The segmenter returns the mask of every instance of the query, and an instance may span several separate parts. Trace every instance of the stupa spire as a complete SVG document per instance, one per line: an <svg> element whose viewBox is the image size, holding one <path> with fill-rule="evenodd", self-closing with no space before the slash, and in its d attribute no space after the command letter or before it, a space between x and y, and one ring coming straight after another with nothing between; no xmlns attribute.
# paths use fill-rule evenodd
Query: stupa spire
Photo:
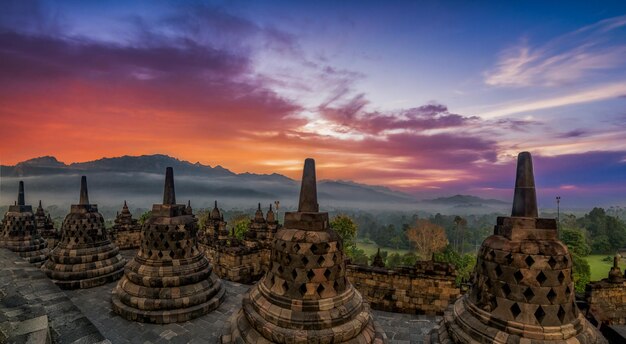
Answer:
<svg viewBox="0 0 626 344"><path fill-rule="evenodd" d="M89 201L88 193L87 180L86 176L82 176L81 179L80 197L79 204L86 205L86 204L90 204Z"/></svg>
<svg viewBox="0 0 626 344"><path fill-rule="evenodd" d="M163 204L170 205L176 204L175 192L173 172L173 168L171 167L167 167L166 170L166 175L164 189Z"/></svg>
<svg viewBox="0 0 626 344"><path fill-rule="evenodd" d="M25 205L24 186L24 185L23 181L19 181L19 185L18 196L17 205Z"/></svg>
<svg viewBox="0 0 626 344"><path fill-rule="evenodd" d="M298 212L319 212L319 206L317 200L316 180L315 163L314 159L310 158L306 158L304 166L300 194Z"/></svg>
<svg viewBox="0 0 626 344"><path fill-rule="evenodd" d="M521 152L518 156L515 190L511 217L538 217L537 201L531 153L527 152Z"/></svg>

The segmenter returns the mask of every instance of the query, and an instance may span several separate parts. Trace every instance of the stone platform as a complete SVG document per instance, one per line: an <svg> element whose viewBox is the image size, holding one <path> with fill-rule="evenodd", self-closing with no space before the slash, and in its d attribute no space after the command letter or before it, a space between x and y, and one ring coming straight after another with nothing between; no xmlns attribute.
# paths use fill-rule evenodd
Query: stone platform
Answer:
<svg viewBox="0 0 626 344"><path fill-rule="evenodd" d="M20 289L28 303L44 307L38 311L47 314L53 343L111 343L115 344L136 343L217 343L219 337L232 313L240 307L242 296L251 286L222 280L227 293L225 300L214 312L186 322L166 325L149 324L125 320L112 311L110 297L116 282L88 289L68 290L62 291L44 276L41 271L23 261L19 261L12 252L0 249L0 323L5 322L7 311L4 298L10 286L15 286L10 290ZM424 343L428 334L441 318L423 315L400 314L373 310L373 314L375 319L385 331L391 344L411 344ZM136 250L120 251L127 260L135 256ZM21 308L8 310L10 315L24 314Z"/></svg>
<svg viewBox="0 0 626 344"><path fill-rule="evenodd" d="M111 343L72 301L63 291L50 280L46 276L40 269L21 259L17 254L5 249L0 249L0 343L86 343ZM108 299L108 294L99 296Z"/></svg>

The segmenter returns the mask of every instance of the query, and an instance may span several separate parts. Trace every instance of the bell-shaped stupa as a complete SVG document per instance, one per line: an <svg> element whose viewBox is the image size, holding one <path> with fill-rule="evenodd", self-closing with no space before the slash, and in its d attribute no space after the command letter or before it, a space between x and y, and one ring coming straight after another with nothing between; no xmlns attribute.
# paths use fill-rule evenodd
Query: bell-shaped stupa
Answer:
<svg viewBox="0 0 626 344"><path fill-rule="evenodd" d="M130 320L152 323L162 323L183 322L205 314L217 308L224 298L225 292L219 279L212 271L212 267L197 245L197 223L193 215L188 213L187 208L184 204L176 204L173 174L173 168L167 167L163 203L153 205L151 217L145 222L142 228L141 245L137 254L126 266L124 277L120 280L112 295L112 304L115 312Z"/></svg>
<svg viewBox="0 0 626 344"><path fill-rule="evenodd" d="M81 180L80 199L79 204L72 205L70 212L64 219L61 230L61 239L51 253L48 261L41 268L52 281L63 289L91 288L117 280L122 276L126 260L120 255L118 247L110 241L104 222L103 216L98 212L97 205L89 203L86 177L82 176Z"/></svg>
<svg viewBox="0 0 626 344"><path fill-rule="evenodd" d="M318 210L314 159L307 159L305 163L298 211L285 213L285 227L276 233L271 254L270 269L259 283L254 286L243 297L241 310L232 317L229 330L222 337L222 342L246 343L384 343L387 337L374 321L368 305L346 277L346 267L342 250L342 240L329 225L328 213Z"/></svg>
<svg viewBox="0 0 626 344"><path fill-rule="evenodd" d="M566 246L558 238L556 219L538 218L537 204L531 156L528 152L521 152L518 157L515 193L511 217L498 217L494 233L484 241L478 255L470 292L461 298L446 312L441 327L433 333L434 341L460 343L607 343L599 331L587 321L576 305L574 285L572 277L572 258Z"/></svg>
<svg viewBox="0 0 626 344"><path fill-rule="evenodd" d="M125 200L121 212L118 212L114 221L113 230L114 232L127 231L135 230L138 226L138 220L134 219L129 209L126 201Z"/></svg>
<svg viewBox="0 0 626 344"><path fill-rule="evenodd" d="M21 257L33 264L42 264L46 259L49 252L47 241L41 236L37 229L36 219L33 213L31 205L25 205L24 182L19 181L18 199L15 205L11 205L8 210L3 219L0 234L0 247L6 248L17 253Z"/></svg>

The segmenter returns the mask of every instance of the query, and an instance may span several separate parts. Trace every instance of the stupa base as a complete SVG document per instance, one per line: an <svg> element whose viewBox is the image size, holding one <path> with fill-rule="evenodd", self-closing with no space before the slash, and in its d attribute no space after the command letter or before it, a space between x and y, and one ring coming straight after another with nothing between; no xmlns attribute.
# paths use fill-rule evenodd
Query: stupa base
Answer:
<svg viewBox="0 0 626 344"><path fill-rule="evenodd" d="M534 342L565 343L607 344L606 340L596 328L586 321L582 313L578 313L577 319L571 323L563 326L553 326L547 327L526 325L515 321L502 321L491 317L489 312L481 310L466 302L465 298L460 298L446 311L439 327L431 332L430 343L490 343L503 344L525 340Z"/></svg>
<svg viewBox="0 0 626 344"><path fill-rule="evenodd" d="M206 291L206 295L209 295L209 299L204 302L192 306L179 308L151 310L132 307L123 302L122 298L129 299L124 290L120 288L120 284L112 291L112 307L115 312L128 320L147 323L164 324L179 322L184 322L204 315L218 308L225 298L225 289L222 287L221 282L213 273L211 277L212 282L212 286L210 290ZM143 298L134 298L133 303L140 307L149 304L159 304L158 300ZM173 304L188 302L190 298L185 297L177 300L171 299L161 301ZM195 297L202 297L200 294Z"/></svg>
<svg viewBox="0 0 626 344"><path fill-rule="evenodd" d="M229 326L219 340L221 344L239 343L252 343L263 344L275 343L296 344L317 343L321 344L340 343L358 344L369 343L374 343L379 344L386 343L387 338L382 328L368 315L367 323L357 335L344 341L336 341L335 337L354 332L356 327L361 326L353 326L349 323L344 327L329 328L322 330L303 330L280 328L271 339L267 339L251 325L242 308L238 313L233 315L231 318ZM268 328L272 331L279 329L273 324L267 322Z"/></svg>
<svg viewBox="0 0 626 344"><path fill-rule="evenodd" d="M49 248L47 246L47 242L43 239L37 239L33 240L25 241L16 240L12 240L0 242L0 247L6 248L18 254L22 258L32 264L37 266L41 266L46 260L50 252Z"/></svg>
<svg viewBox="0 0 626 344"><path fill-rule="evenodd" d="M92 278L77 280L65 280L51 279L52 282L56 284L59 288L64 290L85 289L96 287L102 285L113 282L120 279L123 276L124 272L123 268L110 273L105 275L103 275Z"/></svg>

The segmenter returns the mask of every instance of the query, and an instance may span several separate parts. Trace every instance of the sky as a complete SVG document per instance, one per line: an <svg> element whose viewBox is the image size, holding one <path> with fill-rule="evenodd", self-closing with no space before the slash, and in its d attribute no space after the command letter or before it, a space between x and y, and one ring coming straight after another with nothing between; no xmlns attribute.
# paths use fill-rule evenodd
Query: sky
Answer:
<svg viewBox="0 0 626 344"><path fill-rule="evenodd" d="M316 158L319 178L348 180L384 186L422 196L465 194L507 199L511 196L517 152L526 151L533 153L540 203L550 206L558 194L564 204L626 205L626 3L622 1L583 2L421 1L185 1L2 1L0 15L0 164L7 165L49 154L67 163L124 155L165 154L184 160L222 166L235 172L278 173L299 179L304 157Z"/></svg>

